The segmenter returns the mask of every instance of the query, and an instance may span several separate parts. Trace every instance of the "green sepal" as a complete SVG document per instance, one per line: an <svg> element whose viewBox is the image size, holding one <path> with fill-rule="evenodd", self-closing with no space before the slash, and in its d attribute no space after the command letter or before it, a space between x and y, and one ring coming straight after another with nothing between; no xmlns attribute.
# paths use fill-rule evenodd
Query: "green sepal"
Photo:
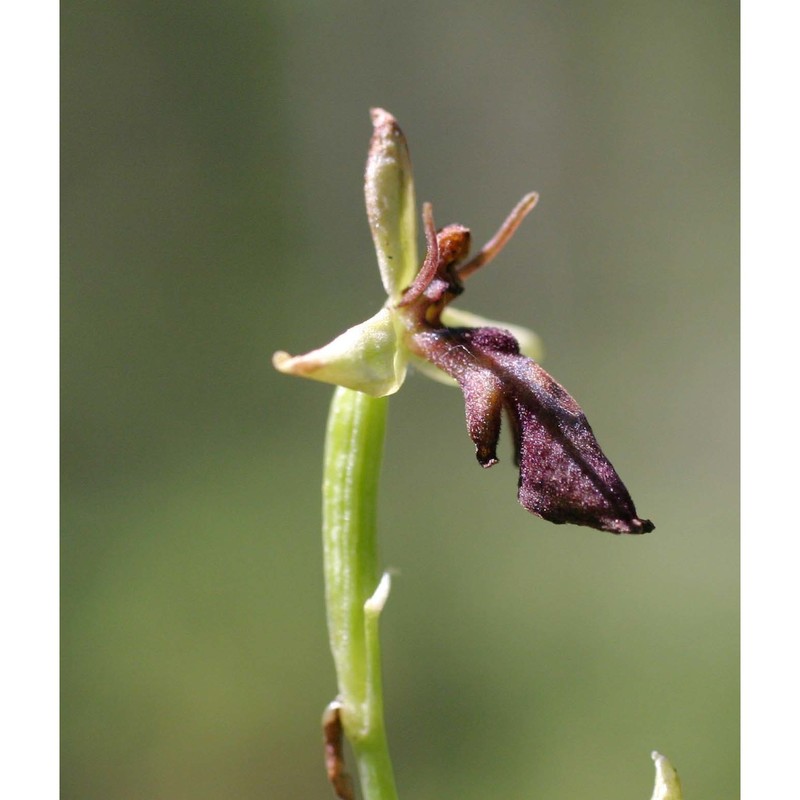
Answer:
<svg viewBox="0 0 800 800"><path fill-rule="evenodd" d="M408 357L407 350L401 344L397 321L391 310L384 308L371 318L347 330L328 344L306 354L293 357L281 350L273 355L273 365L281 372L342 386L376 397L382 397L395 393L403 383L406 374Z"/></svg>

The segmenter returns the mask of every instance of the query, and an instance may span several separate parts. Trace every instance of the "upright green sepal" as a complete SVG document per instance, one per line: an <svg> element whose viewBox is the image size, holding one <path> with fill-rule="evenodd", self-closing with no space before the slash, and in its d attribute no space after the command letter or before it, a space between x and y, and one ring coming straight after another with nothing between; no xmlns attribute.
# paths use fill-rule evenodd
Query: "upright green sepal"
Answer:
<svg viewBox="0 0 800 800"><path fill-rule="evenodd" d="M373 130L365 173L365 197L368 220L377 255L381 279L386 292L392 301L397 301L413 280L419 267L417 243L416 203L411 162L406 140L395 118L387 111L377 108L371 110Z"/></svg>

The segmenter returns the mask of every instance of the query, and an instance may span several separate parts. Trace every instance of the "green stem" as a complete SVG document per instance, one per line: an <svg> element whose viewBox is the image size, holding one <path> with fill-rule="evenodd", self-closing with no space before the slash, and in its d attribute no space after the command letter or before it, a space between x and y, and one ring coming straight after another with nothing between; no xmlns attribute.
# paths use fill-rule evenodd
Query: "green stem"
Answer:
<svg viewBox="0 0 800 800"><path fill-rule="evenodd" d="M396 800L396 792L384 727L378 628L378 619L389 580L369 603L379 584L376 527L377 492L388 402L386 398L376 398L344 388L336 388L330 409L326 438L323 485L323 540L327 614L330 642L337 674L342 725L356 757L362 792L365 800Z"/></svg>

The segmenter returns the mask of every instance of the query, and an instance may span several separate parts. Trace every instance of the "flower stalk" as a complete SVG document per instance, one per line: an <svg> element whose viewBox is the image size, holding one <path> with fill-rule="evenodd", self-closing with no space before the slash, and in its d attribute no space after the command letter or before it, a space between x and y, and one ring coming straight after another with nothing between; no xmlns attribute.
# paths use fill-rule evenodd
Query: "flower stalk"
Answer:
<svg viewBox="0 0 800 800"><path fill-rule="evenodd" d="M377 494L388 400L340 387L334 393L327 426L323 480L323 549L327 615L330 643L335 664L339 694L336 706L342 727L355 755L364 800L396 800L397 796L384 727L378 619L388 592L388 574L379 580L376 515Z"/></svg>

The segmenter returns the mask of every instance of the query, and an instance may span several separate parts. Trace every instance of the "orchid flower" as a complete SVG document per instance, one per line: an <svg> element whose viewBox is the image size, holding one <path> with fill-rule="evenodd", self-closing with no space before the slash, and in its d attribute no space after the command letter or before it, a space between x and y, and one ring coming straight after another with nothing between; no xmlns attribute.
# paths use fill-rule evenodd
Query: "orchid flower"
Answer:
<svg viewBox="0 0 800 800"><path fill-rule="evenodd" d="M418 258L414 187L406 140L394 117L383 109L372 109L373 132L367 163L365 186L367 212L387 301L377 314L316 350L293 358L283 351L273 355L274 366L280 371L343 386L379 398L398 391L411 364L436 379L458 384L465 398L467 430L475 445L477 461L486 469L497 463L497 447L503 411L508 421L519 471L518 500L527 510L551 522L583 525L615 533L641 534L654 530L651 521L639 518L628 491L600 447L579 404L534 359L540 350L537 337L528 330L451 309L450 304L463 292L465 279L495 258L539 199L535 192L523 197L490 241L469 260L470 230L456 223L436 230L430 203L421 210L427 251L421 265Z"/></svg>

